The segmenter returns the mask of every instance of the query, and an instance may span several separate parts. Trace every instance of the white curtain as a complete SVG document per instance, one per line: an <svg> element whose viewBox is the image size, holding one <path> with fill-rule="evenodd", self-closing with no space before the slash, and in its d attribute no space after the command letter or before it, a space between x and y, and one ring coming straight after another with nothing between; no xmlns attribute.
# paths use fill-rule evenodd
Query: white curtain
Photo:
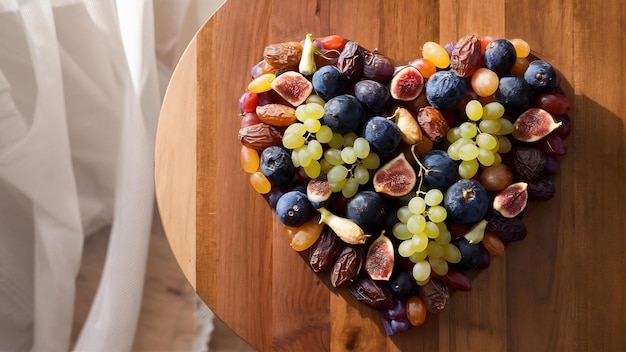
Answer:
<svg viewBox="0 0 626 352"><path fill-rule="evenodd" d="M0 351L69 351L72 325L76 275L80 266L84 238L110 224L111 232L101 281L87 320L74 347L75 351L127 351L131 348L139 312L153 210L153 146L161 100L173 68L191 37L223 0L0 0Z"/></svg>

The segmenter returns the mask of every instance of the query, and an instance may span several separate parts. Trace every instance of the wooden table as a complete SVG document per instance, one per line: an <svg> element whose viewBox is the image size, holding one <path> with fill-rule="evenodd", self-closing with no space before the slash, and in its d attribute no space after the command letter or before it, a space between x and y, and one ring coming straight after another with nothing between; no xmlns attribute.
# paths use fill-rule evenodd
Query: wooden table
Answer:
<svg viewBox="0 0 626 352"><path fill-rule="evenodd" d="M199 31L180 60L165 97L156 140L155 175L158 205L167 236L185 275L207 305L236 332L259 350L460 351L478 350L487 351L626 351L625 259L626 213L625 159L626 83L624 25L626 18L626 4L620 0L600 1L550 0L540 1L462 0L417 1L363 0L273 1L229 0ZM301 38L308 32L320 35L337 33L403 61L419 56L421 44L431 39L445 44L469 33L527 39L536 55L553 63L564 75L563 87L573 103L573 129L568 141L569 153L562 161L556 197L547 203L535 203L526 217L530 236L507 249L506 255L493 261L491 267L475 279L472 292L455 294L451 304L438 316L430 315L424 326L390 339L384 336L377 314L328 289L309 269L306 262L289 247L264 199L253 191L239 165L238 118L237 100L249 80L249 68L259 60L265 44Z"/></svg>

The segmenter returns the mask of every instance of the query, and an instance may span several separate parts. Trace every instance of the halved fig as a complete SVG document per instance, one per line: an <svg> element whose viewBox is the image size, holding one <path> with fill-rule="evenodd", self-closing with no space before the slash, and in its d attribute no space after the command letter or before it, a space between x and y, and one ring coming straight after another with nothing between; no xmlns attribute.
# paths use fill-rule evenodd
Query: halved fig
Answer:
<svg viewBox="0 0 626 352"><path fill-rule="evenodd" d="M513 218L520 214L525 209L528 200L527 183L525 182L518 182L510 185L496 194L493 201L493 209L505 218Z"/></svg>
<svg viewBox="0 0 626 352"><path fill-rule="evenodd" d="M313 87L310 81L304 76L298 72L294 71L286 71L275 78L271 83L271 88L278 93L281 97L294 106L300 106L313 91Z"/></svg>
<svg viewBox="0 0 626 352"><path fill-rule="evenodd" d="M326 201L331 197L332 193L330 189L330 184L325 176L321 176L314 179L309 180L307 187L307 197L313 205L322 204Z"/></svg>
<svg viewBox="0 0 626 352"><path fill-rule="evenodd" d="M540 108L530 108L524 112L517 118L513 124L514 129L511 135L516 139L525 142L535 142L546 136L560 126L561 126L562 122L557 122L550 113Z"/></svg>
<svg viewBox="0 0 626 352"><path fill-rule="evenodd" d="M394 263L394 248L392 242L383 232L370 246L367 253L365 261L365 270L373 280L377 280L388 281L390 278L393 271Z"/></svg>
<svg viewBox="0 0 626 352"><path fill-rule="evenodd" d="M399 155L388 162L375 172L373 179L373 183L375 191L391 197L401 197L411 192L417 183L417 176L414 170L402 152Z"/></svg>
<svg viewBox="0 0 626 352"><path fill-rule="evenodd" d="M389 84L389 89L392 97L397 100L404 101L410 101L416 99L422 91L424 87L424 78L417 68L408 65L399 69L392 77Z"/></svg>

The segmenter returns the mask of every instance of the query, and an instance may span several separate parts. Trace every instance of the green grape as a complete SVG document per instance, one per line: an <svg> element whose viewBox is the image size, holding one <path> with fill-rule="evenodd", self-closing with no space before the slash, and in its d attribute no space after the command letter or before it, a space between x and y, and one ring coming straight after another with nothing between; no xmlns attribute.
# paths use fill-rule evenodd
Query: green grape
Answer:
<svg viewBox="0 0 626 352"><path fill-rule="evenodd" d="M430 276L431 268L429 262L425 260L423 260L414 264L413 271L412 269L413 276L416 281L426 281Z"/></svg>
<svg viewBox="0 0 626 352"><path fill-rule="evenodd" d="M330 147L341 150L340 149L342 148L344 141L344 139L342 135L338 133L334 132L333 131L333 135L331 139L328 143Z"/></svg>
<svg viewBox="0 0 626 352"><path fill-rule="evenodd" d="M377 169L380 165L380 159L378 155L376 153L370 152L370 154L364 159L362 159L362 164L369 170L373 170Z"/></svg>
<svg viewBox="0 0 626 352"><path fill-rule="evenodd" d="M446 275L448 272L448 268L449 270L448 264L446 260L442 258L433 258L429 256L428 260L432 270L433 271L437 274L441 276Z"/></svg>
<svg viewBox="0 0 626 352"><path fill-rule="evenodd" d="M298 153L294 150L293 152L292 150L291 157L292 163L294 166L295 168L300 167L300 163L298 157Z"/></svg>
<svg viewBox="0 0 626 352"><path fill-rule="evenodd" d="M338 183L346 179L347 175L348 175L348 171L346 167L342 165L335 165L329 171L327 175L328 180L329 182Z"/></svg>
<svg viewBox="0 0 626 352"><path fill-rule="evenodd" d="M471 143L473 144L467 144L463 146L459 149L458 156L459 154L460 159L465 161L472 160L477 158L479 152L478 148L475 144Z"/></svg>
<svg viewBox="0 0 626 352"><path fill-rule="evenodd" d="M313 133L317 133L321 127L321 124L319 120L310 118L303 122L303 124L308 132Z"/></svg>
<svg viewBox="0 0 626 352"><path fill-rule="evenodd" d="M479 124L479 129L483 132L487 133L494 134L498 133L500 131L501 125L499 120L481 120Z"/></svg>
<svg viewBox="0 0 626 352"><path fill-rule="evenodd" d="M435 241L429 241L426 250L427 253L429 258L441 258L443 255L443 250L442 246Z"/></svg>
<svg viewBox="0 0 626 352"><path fill-rule="evenodd" d="M477 100L471 100L466 104L465 111L467 116L469 120L473 121L477 121L481 119L483 114L483 107L481 103Z"/></svg>
<svg viewBox="0 0 626 352"><path fill-rule="evenodd" d="M426 221L424 232L428 238L434 239L438 237L439 233L439 228L435 223L431 221Z"/></svg>
<svg viewBox="0 0 626 352"><path fill-rule="evenodd" d="M427 235L423 232L419 232L421 233L414 234L414 235L411 240L413 243L415 247L415 252L418 252L425 251L427 247L429 241Z"/></svg>
<svg viewBox="0 0 626 352"><path fill-rule="evenodd" d="M414 263L416 263L420 261L425 260L427 256L427 252L424 250L425 251L416 252L412 254L409 258L410 261Z"/></svg>
<svg viewBox="0 0 626 352"><path fill-rule="evenodd" d="M349 132L343 135L343 146L346 147L352 147L354 143L354 142L358 137L356 133L354 132Z"/></svg>
<svg viewBox="0 0 626 352"><path fill-rule="evenodd" d="M305 138L301 135L290 133L288 134L284 134L282 140L283 146L288 149L295 149L299 148L305 144Z"/></svg>
<svg viewBox="0 0 626 352"><path fill-rule="evenodd" d="M353 176L356 181L361 185L362 185L366 184L369 180L370 176L369 172L366 167L361 164L359 164L354 168L353 172Z"/></svg>
<svg viewBox="0 0 626 352"><path fill-rule="evenodd" d="M298 106L295 111L296 119L299 121L303 122L310 118L310 117L306 114L305 109L306 104L301 104L303 105Z"/></svg>
<svg viewBox="0 0 626 352"><path fill-rule="evenodd" d="M319 129L316 133L316 139L321 143L329 143L333 137L333 133L331 128L329 126L325 125L321 125Z"/></svg>
<svg viewBox="0 0 626 352"><path fill-rule="evenodd" d="M483 113L482 120L496 120L503 116L505 109L503 105L501 103L497 102L491 102L483 106Z"/></svg>
<svg viewBox="0 0 626 352"><path fill-rule="evenodd" d="M494 161L492 165L492 166L494 165L498 165L502 163L502 158L500 154L499 153L495 153L494 156Z"/></svg>
<svg viewBox="0 0 626 352"><path fill-rule="evenodd" d="M508 153L512 148L512 144L509 138L500 135L498 136L497 137L499 146L497 152L500 153Z"/></svg>
<svg viewBox="0 0 626 352"><path fill-rule="evenodd" d="M319 141L315 140L310 140L308 143L307 148L309 155L310 153L311 158L317 161L318 160L323 156L324 152L323 148Z"/></svg>
<svg viewBox="0 0 626 352"><path fill-rule="evenodd" d="M397 239L402 240L406 240L412 238L413 234L408 230L407 225L401 222L398 222L393 226L392 231L393 234Z"/></svg>
<svg viewBox="0 0 626 352"><path fill-rule="evenodd" d="M293 123L286 128L283 134L283 136L290 134L293 134L297 135L302 136L307 132L306 128L303 123Z"/></svg>
<svg viewBox="0 0 626 352"><path fill-rule="evenodd" d="M325 174L335 165L330 164L327 159L322 159L318 162L320 163L321 171L321 172Z"/></svg>
<svg viewBox="0 0 626 352"><path fill-rule="evenodd" d="M343 188L342 189L342 195L346 198L350 198L354 196L358 191L359 185L357 181L353 178L348 178Z"/></svg>
<svg viewBox="0 0 626 352"><path fill-rule="evenodd" d="M317 160L313 159L305 168L304 166L304 170L307 176L311 178L317 178L321 173L321 166L319 162Z"/></svg>
<svg viewBox="0 0 626 352"><path fill-rule="evenodd" d="M426 205L431 206L435 206L441 203L443 199L443 194L440 190L436 189L431 189L425 194L424 199Z"/></svg>
<svg viewBox="0 0 626 352"><path fill-rule="evenodd" d="M447 228L442 229L440 228L439 236L434 240L441 245L443 245L449 243L451 239L451 234L447 229ZM445 225L446 224L442 223L440 224L444 224Z"/></svg>
<svg viewBox="0 0 626 352"><path fill-rule="evenodd" d="M341 157L341 150L334 148L329 148L331 149L327 149L324 153L324 158L332 165L342 165L343 161Z"/></svg>
<svg viewBox="0 0 626 352"><path fill-rule="evenodd" d="M458 169L459 176L460 176L465 179L467 179L471 178L477 173L479 165L477 160L473 158L473 160L462 161L459 166Z"/></svg>
<svg viewBox="0 0 626 352"><path fill-rule="evenodd" d="M316 94L312 94L307 97L306 102L307 104L312 103L318 104L319 105L323 107L325 104L324 100L318 95Z"/></svg>
<svg viewBox="0 0 626 352"><path fill-rule="evenodd" d="M413 243L409 240L405 240L398 245L398 254L402 256L403 257L408 257L415 253Z"/></svg>
<svg viewBox="0 0 626 352"><path fill-rule="evenodd" d="M497 139L492 135L491 134L482 132L483 133L479 133L476 137L476 144L480 147L486 149L491 150L497 147L497 143L498 143Z"/></svg>
<svg viewBox="0 0 626 352"><path fill-rule="evenodd" d="M461 136L464 138L472 139L473 138L477 135L478 129L476 125L470 122L463 122L459 127Z"/></svg>
<svg viewBox="0 0 626 352"><path fill-rule="evenodd" d="M299 162L302 167L307 167L313 159L306 146L303 146L294 151L298 153L298 158Z"/></svg>
<svg viewBox="0 0 626 352"><path fill-rule="evenodd" d="M445 208L439 205L434 205L436 206L430 206L428 210L428 219L434 223L440 223L444 221L447 217L447 212Z"/></svg>
<svg viewBox="0 0 626 352"><path fill-rule="evenodd" d="M447 140L451 143L453 143L459 139L462 138L461 133L461 129L458 127L452 127L448 132L446 136Z"/></svg>
<svg viewBox="0 0 626 352"><path fill-rule="evenodd" d="M442 246L443 248L443 255L442 255L445 260L450 263L456 263L460 262L461 258L461 254L458 248L454 245L450 243L449 243Z"/></svg>
<svg viewBox="0 0 626 352"><path fill-rule="evenodd" d="M423 198L419 197L414 197L409 201L408 206L409 210L414 214L422 214L426 209L426 203Z"/></svg>
<svg viewBox="0 0 626 352"><path fill-rule="evenodd" d="M305 104L300 106L304 106L304 111L306 115L310 118L317 120L318 120L324 116L324 107L316 103L312 103L314 104Z"/></svg>
<svg viewBox="0 0 626 352"><path fill-rule="evenodd" d="M357 157L354 151L353 147L344 147L341 151L341 157L343 161L347 164L353 164L357 161Z"/></svg>
<svg viewBox="0 0 626 352"><path fill-rule="evenodd" d="M345 178L339 181L335 182L333 182L329 181L329 187L331 191L332 192L336 193L341 191L345 185L347 181Z"/></svg>
<svg viewBox="0 0 626 352"><path fill-rule="evenodd" d="M419 233L424 231L426 224L426 220L424 216L420 214L414 214L409 217L409 218L406 224L409 231L414 234Z"/></svg>
<svg viewBox="0 0 626 352"><path fill-rule="evenodd" d="M493 151L481 148L479 148L477 158L481 165L488 166L494 165L493 164L495 160L495 154Z"/></svg>
<svg viewBox="0 0 626 352"><path fill-rule="evenodd" d="M353 144L353 148L355 153L358 158L363 159L367 157L370 153L370 147L369 143L366 139L362 137L357 137L359 138L356 138Z"/></svg>
<svg viewBox="0 0 626 352"><path fill-rule="evenodd" d="M512 133L514 129L513 123L507 119L503 118L501 118L498 120L500 124L500 128L498 132L498 134L505 135Z"/></svg>
<svg viewBox="0 0 626 352"><path fill-rule="evenodd" d="M403 223L407 223L409 218L412 214L408 207L409 206L402 206L397 210L396 215L398 219L399 220Z"/></svg>

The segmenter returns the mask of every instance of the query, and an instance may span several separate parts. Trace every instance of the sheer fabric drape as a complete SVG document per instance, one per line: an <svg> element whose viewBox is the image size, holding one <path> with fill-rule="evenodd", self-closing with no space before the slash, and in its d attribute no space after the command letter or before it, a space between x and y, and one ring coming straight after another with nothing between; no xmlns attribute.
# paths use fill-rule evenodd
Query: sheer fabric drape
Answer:
<svg viewBox="0 0 626 352"><path fill-rule="evenodd" d="M131 348L140 306L153 208L153 146L161 99L172 71L187 42L222 1L207 0L0 0L0 351L66 351L70 349L76 275L81 261L83 242L86 236L110 225L111 232L101 281L87 320L74 349L78 351L125 351Z"/></svg>

